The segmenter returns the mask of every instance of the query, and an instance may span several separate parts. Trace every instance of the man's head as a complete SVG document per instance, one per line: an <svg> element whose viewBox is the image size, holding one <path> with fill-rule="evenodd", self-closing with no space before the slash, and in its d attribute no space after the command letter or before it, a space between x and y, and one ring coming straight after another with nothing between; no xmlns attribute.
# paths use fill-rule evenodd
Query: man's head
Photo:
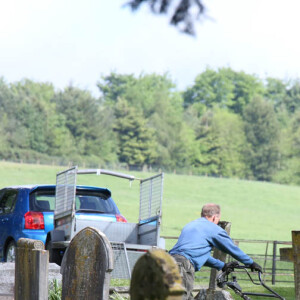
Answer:
<svg viewBox="0 0 300 300"><path fill-rule="evenodd" d="M218 224L220 220L221 214L221 210L219 205L212 203L207 203L202 207L201 216L201 217L205 217L208 220L216 224Z"/></svg>

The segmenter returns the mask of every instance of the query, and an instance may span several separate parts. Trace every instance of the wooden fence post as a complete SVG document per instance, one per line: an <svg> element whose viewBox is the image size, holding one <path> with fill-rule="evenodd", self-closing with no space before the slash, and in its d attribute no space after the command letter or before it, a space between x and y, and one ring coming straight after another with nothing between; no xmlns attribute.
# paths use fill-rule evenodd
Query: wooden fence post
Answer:
<svg viewBox="0 0 300 300"><path fill-rule="evenodd" d="M208 287L206 298L208 300L212 299L216 299L217 295L218 294L221 292L217 293L216 292L216 279L218 271L216 269L212 268L210 274L209 289ZM220 260L225 262L226 260L226 256L227 254L217 249L214 249L213 253L213 257ZM230 235L231 226L231 222L221 221L219 225ZM221 296L217 296L219 297L221 297Z"/></svg>
<svg viewBox="0 0 300 300"><path fill-rule="evenodd" d="M44 250L44 245L42 241L23 238L18 240L16 250L15 273L15 300L48 300L48 274L49 256L48 251Z"/></svg>
<svg viewBox="0 0 300 300"><path fill-rule="evenodd" d="M142 300L146 299L161 300L181 300L184 292L184 289L182 285L182 281L176 261L165 251L161 249L156 249L146 253L146 254L139 258L134 267L131 280L130 289L130 294L131 300Z"/></svg>
<svg viewBox="0 0 300 300"><path fill-rule="evenodd" d="M216 279L218 271L217 270L212 268L210 274L209 289L211 290L215 290L216 288ZM220 260L225 262L227 254L217 249L214 249L213 253L213 257ZM230 222L222 221L221 220L220 225L230 236L231 224Z"/></svg>
<svg viewBox="0 0 300 300"><path fill-rule="evenodd" d="M272 265L272 285L275 285L276 283L276 262L277 246L277 241L273 241L273 248Z"/></svg>
<svg viewBox="0 0 300 300"><path fill-rule="evenodd" d="M81 300L107 300L109 296L110 274L113 269L113 252L109 241L105 235L98 229L90 227L86 227L75 235L70 244L64 256L61 268L62 278L62 300L74 300L72 299Z"/></svg>
<svg viewBox="0 0 300 300"><path fill-rule="evenodd" d="M300 231L292 231L292 239L293 249L294 265L294 269L295 287L295 296L296 300L300 300Z"/></svg>
<svg viewBox="0 0 300 300"><path fill-rule="evenodd" d="M300 300L300 231L292 231L292 248L280 248L280 260L293 262L294 264L294 271L295 291L295 298L296 300Z"/></svg>

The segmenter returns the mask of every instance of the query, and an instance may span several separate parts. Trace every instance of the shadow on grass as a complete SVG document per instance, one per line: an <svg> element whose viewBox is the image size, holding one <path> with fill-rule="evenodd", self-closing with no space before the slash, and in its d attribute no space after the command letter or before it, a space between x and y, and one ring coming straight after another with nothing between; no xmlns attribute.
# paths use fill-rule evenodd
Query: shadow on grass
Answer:
<svg viewBox="0 0 300 300"><path fill-rule="evenodd" d="M285 300L295 300L295 292L294 287L271 287L273 290L281 296L285 298ZM252 287L250 291L250 289L244 289L244 292L250 292L265 293L269 293L267 290L262 287L258 286L256 287ZM250 296L252 300L272 299L276 299L274 298L269 298L260 296ZM231 294L235 300L238 300L243 299L234 293L234 292L227 289Z"/></svg>

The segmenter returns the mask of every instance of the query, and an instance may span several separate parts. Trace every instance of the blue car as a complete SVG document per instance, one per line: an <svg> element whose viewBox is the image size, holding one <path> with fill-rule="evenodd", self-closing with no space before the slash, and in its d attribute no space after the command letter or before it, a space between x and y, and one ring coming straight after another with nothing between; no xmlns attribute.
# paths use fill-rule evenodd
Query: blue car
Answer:
<svg viewBox="0 0 300 300"><path fill-rule="evenodd" d="M41 240L46 246L50 238L50 233L54 228L55 190L55 185L26 185L7 187L0 190L0 256L1 261L14 261L16 244L19 238L28 238ZM91 225L94 219L99 220L115 222L127 222L125 218L121 215L119 210L115 203L111 197L111 192L105 188L86 186L76 186L76 198L75 202L76 208L76 216L79 217L83 214L85 218L91 218Z"/></svg>

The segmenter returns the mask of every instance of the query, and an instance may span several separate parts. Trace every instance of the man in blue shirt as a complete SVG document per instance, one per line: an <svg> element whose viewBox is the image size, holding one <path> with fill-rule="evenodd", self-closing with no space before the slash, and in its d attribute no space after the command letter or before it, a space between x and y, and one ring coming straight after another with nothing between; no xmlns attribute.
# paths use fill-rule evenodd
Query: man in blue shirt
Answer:
<svg viewBox="0 0 300 300"><path fill-rule="evenodd" d="M182 230L177 242L169 252L175 259L179 267L186 293L182 299L187 300L194 299L192 295L194 280L194 275L195 271L199 271L203 265L220 270L224 270L236 262L230 262L226 264L219 260L214 258L210 255L213 247L214 247L230 255L237 260L248 266L253 270L262 271L261 267L256 263L246 254L234 244L232 240L224 229L217 225L220 220L221 213L219 204L209 203L203 206L201 214L201 218L195 220L187 224Z"/></svg>

